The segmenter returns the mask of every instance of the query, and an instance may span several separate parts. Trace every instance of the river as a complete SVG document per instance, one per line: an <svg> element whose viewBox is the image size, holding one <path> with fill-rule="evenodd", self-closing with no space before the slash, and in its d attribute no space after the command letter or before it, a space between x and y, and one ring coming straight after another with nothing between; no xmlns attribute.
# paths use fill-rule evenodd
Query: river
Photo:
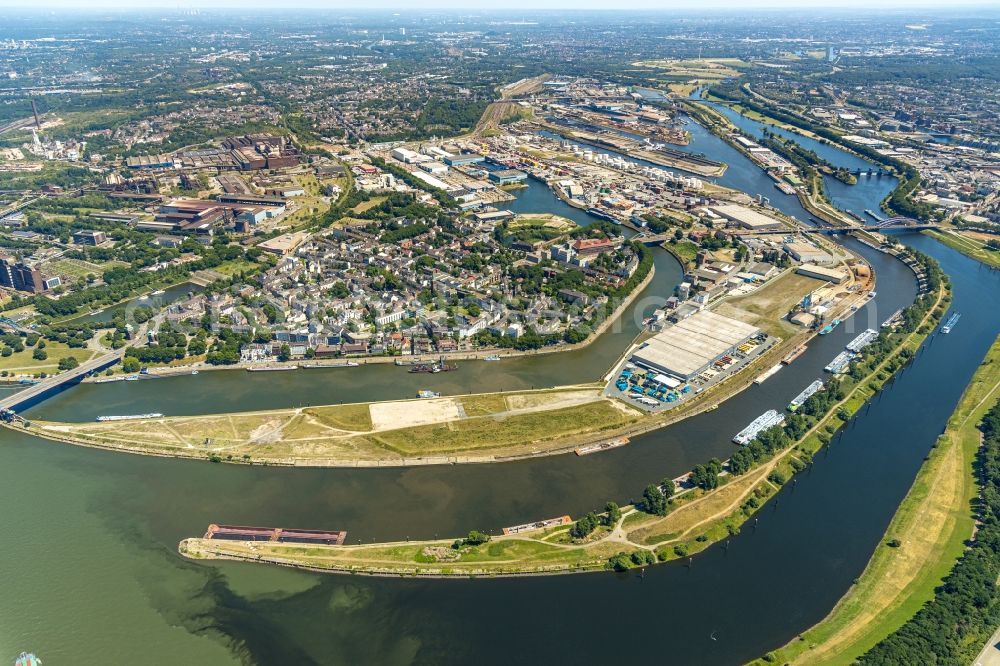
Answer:
<svg viewBox="0 0 1000 666"><path fill-rule="evenodd" d="M349 541L443 536L595 508L611 498L623 503L653 480L683 472L695 464L733 451L728 438L764 409L785 405L854 334L914 299L913 275L896 260L858 245L878 274L877 298L789 367L711 412L636 439L627 447L583 458L563 456L494 465L374 470L263 469L124 455L62 445L4 431L0 455L0 528L7 537L0 558L5 593L0 608L0 656L34 649L48 664L151 663L237 663L235 652L259 664L287 663L318 664L600 663L666 659L675 664L739 664L785 642L825 615L862 569L981 357L999 331L1000 275L921 235L907 235L904 241L937 257L953 280L955 304L963 319L950 335L935 335L898 379L862 411L805 473L737 537L686 562L650 568L645 578L607 573L508 580L432 581L325 576L236 563L193 564L176 556L176 542L215 521L349 530ZM75 387L32 409L34 417L84 419L101 412L156 410L180 414L365 399L413 392L399 368L387 367L287 373L220 372L135 383ZM558 383L599 377L632 336L630 315L620 331L579 353L487 363L465 363L441 388L454 392ZM748 183L790 215L808 219L794 198L781 195L757 168L712 135L697 132L689 149L730 163L722 184ZM519 210L582 217L535 183L515 204ZM663 296L680 274L665 253L657 253L657 277L647 291ZM868 198L859 204L875 210L879 199Z"/></svg>

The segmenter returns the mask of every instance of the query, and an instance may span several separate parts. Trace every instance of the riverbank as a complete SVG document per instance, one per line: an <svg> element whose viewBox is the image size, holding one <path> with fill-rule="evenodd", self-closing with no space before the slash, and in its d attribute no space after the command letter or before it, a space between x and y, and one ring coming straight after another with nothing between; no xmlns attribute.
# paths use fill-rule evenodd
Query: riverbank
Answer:
<svg viewBox="0 0 1000 666"><path fill-rule="evenodd" d="M963 552L975 526L970 507L979 491L973 467L982 436L976 425L995 402L1000 391L1000 342L997 338L968 386L949 421L892 520L880 545L862 575L827 617L796 640L770 654L770 659L753 662L757 666L769 663L825 665L847 665L901 626L927 602Z"/></svg>
<svg viewBox="0 0 1000 666"><path fill-rule="evenodd" d="M605 568L630 568L686 557L739 532L740 526L752 517L794 474L807 468L812 458L850 418L890 380L932 332L947 309L951 294L946 283L942 283L922 318L910 332L897 334L896 345L861 378L843 380L844 394L796 440L764 461L740 474L721 474L716 489L704 491L696 487L679 494L665 516L646 513L635 506L626 506L619 517L611 518L584 539L573 539L568 525L521 531L513 535L498 536L482 544L453 540L435 540L350 546L330 546L267 542L246 542L191 538L179 543L180 554L193 559L235 559L335 573L361 573L386 576L466 577L532 575L590 571Z"/></svg>
<svg viewBox="0 0 1000 666"><path fill-rule="evenodd" d="M656 430L711 409L753 385L757 369L777 364L786 354L809 341L818 332L790 325L781 319L787 308L813 287L803 284L788 295L787 275L774 278L751 296L718 302L728 314L767 330L782 341L727 379L709 387L685 404L651 415L617 399L602 397L603 383L581 384L551 389L437 397L432 400L401 400L183 417L157 417L98 423L72 423L31 420L30 433L56 441L131 453L249 464L320 467L360 467L490 463L569 453L579 447L599 444L611 438L632 437ZM871 274L856 292L841 299L829 316L846 319L851 311L865 302L876 281ZM785 305L772 311L738 307L744 300L754 298ZM621 354L611 367L616 367L623 360Z"/></svg>
<svg viewBox="0 0 1000 666"><path fill-rule="evenodd" d="M124 452L248 464L319 467L373 467L494 462L570 452L576 447L605 440L605 433L639 421L643 414L621 402L601 397L602 383L540 390L351 404L188 417L156 417L78 424L32 421L27 432L56 441Z"/></svg>
<svg viewBox="0 0 1000 666"><path fill-rule="evenodd" d="M991 268L1000 268L1000 251L989 250L984 244L962 235L958 232L949 230L941 231L930 229L922 232L938 241Z"/></svg>

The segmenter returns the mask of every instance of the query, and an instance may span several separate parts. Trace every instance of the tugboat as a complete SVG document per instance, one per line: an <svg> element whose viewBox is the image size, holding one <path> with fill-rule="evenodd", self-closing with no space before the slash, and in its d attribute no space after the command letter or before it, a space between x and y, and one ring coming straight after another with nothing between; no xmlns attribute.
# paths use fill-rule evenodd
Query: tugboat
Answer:
<svg viewBox="0 0 1000 666"><path fill-rule="evenodd" d="M842 322L838 319L834 319L832 322L819 331L819 335L827 335Z"/></svg>
<svg viewBox="0 0 1000 666"><path fill-rule="evenodd" d="M22 652L19 657L15 661L13 666L42 666L41 660L31 653Z"/></svg>

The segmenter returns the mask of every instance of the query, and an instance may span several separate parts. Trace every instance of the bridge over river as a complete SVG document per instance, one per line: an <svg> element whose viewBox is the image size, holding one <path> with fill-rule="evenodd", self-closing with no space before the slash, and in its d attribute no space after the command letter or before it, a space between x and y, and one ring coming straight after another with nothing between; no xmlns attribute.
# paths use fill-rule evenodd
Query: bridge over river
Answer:
<svg viewBox="0 0 1000 666"><path fill-rule="evenodd" d="M9 396L0 401L0 410L16 410L22 407L29 406L47 394L79 381L89 374L101 371L119 362L124 356L128 348L124 347L81 364L77 368L48 377L26 389Z"/></svg>
<svg viewBox="0 0 1000 666"><path fill-rule="evenodd" d="M829 235L849 233L855 231L876 232L897 231L901 230L910 231L919 231L927 229L940 229L940 224L914 224L901 222L895 223L891 219L877 224L836 227L803 228L793 229L786 228L763 230L726 230L726 233L737 236L781 235L810 234L822 234ZM674 238L673 232L656 234L640 233L632 239L647 245L659 245Z"/></svg>

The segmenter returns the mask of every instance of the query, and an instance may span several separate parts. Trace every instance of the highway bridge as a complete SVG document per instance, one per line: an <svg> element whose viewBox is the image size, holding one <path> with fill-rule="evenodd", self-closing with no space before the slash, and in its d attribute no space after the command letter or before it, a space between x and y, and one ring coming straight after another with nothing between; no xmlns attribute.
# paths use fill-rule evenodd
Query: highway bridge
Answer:
<svg viewBox="0 0 1000 666"><path fill-rule="evenodd" d="M122 348L86 362L69 371L65 371L42 380L26 389L13 394L0 401L0 410L15 410L29 406L50 393L80 381L88 374L101 371L117 363L124 357L127 347Z"/></svg>
<svg viewBox="0 0 1000 666"><path fill-rule="evenodd" d="M848 233L855 231L882 232L899 230L918 231L926 229L940 229L940 224L896 222L892 219L876 224L836 227L821 227L792 229L787 228L764 230L734 229L724 229L725 233L736 236L780 235L811 234L821 234L830 235ZM644 231L631 239L650 246L661 244L674 238L673 231L667 233L653 234Z"/></svg>
<svg viewBox="0 0 1000 666"><path fill-rule="evenodd" d="M840 227L827 227L807 228L791 231L787 229L758 231L748 230L737 230L729 232L738 235L759 235L763 234L780 235L787 235L793 233L818 234L825 234L830 235L848 233L855 231L880 232L902 230L918 231L926 229L940 229L940 224L922 223L915 224L901 223L887 223L891 220L887 220L881 223Z"/></svg>
<svg viewBox="0 0 1000 666"><path fill-rule="evenodd" d="M13 215L46 196L45 194L28 199L12 205L0 212L0 219L3 219Z"/></svg>

